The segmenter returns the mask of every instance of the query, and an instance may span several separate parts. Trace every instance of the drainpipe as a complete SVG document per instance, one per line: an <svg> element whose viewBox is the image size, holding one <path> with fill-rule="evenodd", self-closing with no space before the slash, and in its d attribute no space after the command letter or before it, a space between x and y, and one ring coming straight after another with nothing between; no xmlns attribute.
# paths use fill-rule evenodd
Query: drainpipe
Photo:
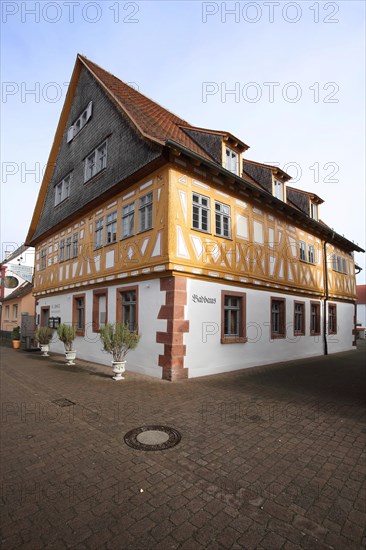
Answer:
<svg viewBox="0 0 366 550"><path fill-rule="evenodd" d="M327 331L327 301L329 297L328 284L328 279L327 256L327 240L325 240L323 245L324 265L324 286L325 296L323 304L323 331L324 351L324 355L328 355L328 347L326 329Z"/></svg>
<svg viewBox="0 0 366 550"><path fill-rule="evenodd" d="M325 240L323 245L324 265L324 292L325 296L323 304L324 305L323 310L323 331L324 351L324 355L328 355L327 329L327 302L329 298L328 277L328 273L327 250L327 245L329 241Z"/></svg>

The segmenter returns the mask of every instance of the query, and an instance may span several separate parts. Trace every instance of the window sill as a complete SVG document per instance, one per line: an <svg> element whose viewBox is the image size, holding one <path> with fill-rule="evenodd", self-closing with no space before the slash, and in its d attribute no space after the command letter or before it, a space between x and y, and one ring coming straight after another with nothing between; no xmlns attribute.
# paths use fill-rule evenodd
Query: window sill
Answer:
<svg viewBox="0 0 366 550"><path fill-rule="evenodd" d="M284 334L271 334L271 340L284 339L286 338L286 335Z"/></svg>
<svg viewBox="0 0 366 550"><path fill-rule="evenodd" d="M62 205L68 201L69 197L67 197L58 203L54 205L54 208L57 208Z"/></svg>
<svg viewBox="0 0 366 550"><path fill-rule="evenodd" d="M218 234L215 233L214 236L220 238L227 239L225 240L233 241L233 238L230 236L226 236Z"/></svg>
<svg viewBox="0 0 366 550"><path fill-rule="evenodd" d="M105 167L98 172L88 179L86 180L84 180L84 185L88 184L95 181L101 177L104 171L105 172L107 168L108 167Z"/></svg>
<svg viewBox="0 0 366 550"><path fill-rule="evenodd" d="M221 344L230 344L241 343L245 343L248 341L247 337L232 337L226 336L222 337L221 338Z"/></svg>
<svg viewBox="0 0 366 550"><path fill-rule="evenodd" d="M310 335L311 336L319 336L322 334L319 332L312 332L311 330Z"/></svg>
<svg viewBox="0 0 366 550"><path fill-rule="evenodd" d="M137 234L141 234L146 232L149 231L153 230L153 227L149 227L149 228L144 229L137 232Z"/></svg>
<svg viewBox="0 0 366 550"><path fill-rule="evenodd" d="M205 230L192 227L191 226L191 230L206 234L210 234L211 236L211 232L209 230Z"/></svg>
<svg viewBox="0 0 366 550"><path fill-rule="evenodd" d="M305 332L295 332L294 330L294 334L295 338L297 336L305 336Z"/></svg>
<svg viewBox="0 0 366 550"><path fill-rule="evenodd" d="M76 336L80 336L84 337L85 335L85 330L83 329L76 329Z"/></svg>

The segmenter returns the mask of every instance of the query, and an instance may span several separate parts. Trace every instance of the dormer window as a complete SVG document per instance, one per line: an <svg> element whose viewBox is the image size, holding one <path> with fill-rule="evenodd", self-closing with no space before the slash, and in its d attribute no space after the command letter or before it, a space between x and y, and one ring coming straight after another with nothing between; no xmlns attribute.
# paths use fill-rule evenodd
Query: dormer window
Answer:
<svg viewBox="0 0 366 550"><path fill-rule="evenodd" d="M228 147L226 147L226 151L225 166L226 169L235 174L238 175L239 160L239 156L238 153Z"/></svg>
<svg viewBox="0 0 366 550"><path fill-rule="evenodd" d="M86 124L90 118L92 114L92 102L89 102L89 103L82 113L80 115L69 128L67 134L67 143L71 142L73 138L77 135Z"/></svg>
<svg viewBox="0 0 366 550"><path fill-rule="evenodd" d="M318 221L318 205L313 202L311 202L310 205L310 217L315 220Z"/></svg>
<svg viewBox="0 0 366 550"><path fill-rule="evenodd" d="M284 186L283 182L280 181L275 179L274 182L274 196L279 199L279 200L284 201Z"/></svg>

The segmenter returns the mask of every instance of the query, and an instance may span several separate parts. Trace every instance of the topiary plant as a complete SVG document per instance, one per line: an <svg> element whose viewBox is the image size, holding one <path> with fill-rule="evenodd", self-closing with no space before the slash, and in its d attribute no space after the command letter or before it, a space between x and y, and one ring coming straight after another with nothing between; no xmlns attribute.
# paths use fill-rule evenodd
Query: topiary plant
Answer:
<svg viewBox="0 0 366 550"><path fill-rule="evenodd" d="M73 325L61 324L60 324L57 329L57 333L59 338L63 343L65 348L65 351L72 351L73 341L75 340L76 336L76 329Z"/></svg>
<svg viewBox="0 0 366 550"><path fill-rule="evenodd" d="M53 336L53 329L47 326L41 326L36 329L35 334L35 338L39 343L41 345L48 345L50 342Z"/></svg>
<svg viewBox="0 0 366 550"><path fill-rule="evenodd" d="M136 348L142 335L137 335L135 331L130 331L127 324L117 322L115 323L108 323L104 326L100 328L100 338L103 344L103 350L113 355L113 362L121 362L125 360L125 357L129 351Z"/></svg>

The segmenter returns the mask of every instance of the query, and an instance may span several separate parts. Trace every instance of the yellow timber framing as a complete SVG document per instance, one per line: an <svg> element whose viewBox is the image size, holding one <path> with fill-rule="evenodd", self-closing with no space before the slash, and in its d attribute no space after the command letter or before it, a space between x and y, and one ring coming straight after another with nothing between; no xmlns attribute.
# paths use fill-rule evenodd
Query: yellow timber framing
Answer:
<svg viewBox="0 0 366 550"><path fill-rule="evenodd" d="M192 165L178 155L173 161L169 174L169 270L184 275L223 282L229 284L248 286L279 292L302 294L320 298L324 297L324 267L323 248L324 240L298 225L294 219L289 220L282 214L260 201L258 197L250 198L241 196L230 183L224 186L219 177L204 175L204 168ZM329 296L350 302L355 300L354 256L329 244L327 251ZM208 197L210 201L210 231L206 233L192 228L192 192ZM227 204L231 211L231 238L226 238L215 235L215 201ZM333 272L331 266L331 255L335 249L346 260L347 274ZM299 240L306 243L306 254L310 245L315 247L315 264L299 259ZM247 235L238 232L238 219L247 230Z"/></svg>

